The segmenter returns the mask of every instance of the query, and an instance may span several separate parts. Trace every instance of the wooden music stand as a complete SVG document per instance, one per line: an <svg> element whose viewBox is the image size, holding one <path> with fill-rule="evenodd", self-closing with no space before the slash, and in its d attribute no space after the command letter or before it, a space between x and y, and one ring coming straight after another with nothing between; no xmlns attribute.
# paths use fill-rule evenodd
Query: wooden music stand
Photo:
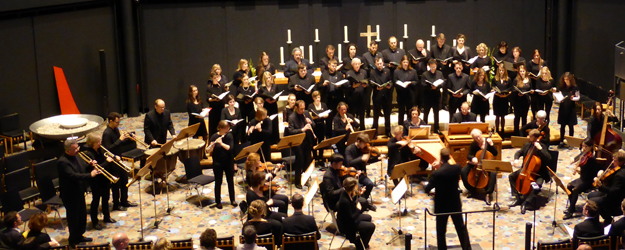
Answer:
<svg viewBox="0 0 625 250"><path fill-rule="evenodd" d="M334 144L335 144L345 137L345 133L344 135L337 136L332 138L326 139L321 142L313 147L313 150L318 150L327 148Z"/></svg>
<svg viewBox="0 0 625 250"><path fill-rule="evenodd" d="M234 157L234 160L237 161L246 157L250 153L258 152L258 151L264 142L260 142L246 147L241 150L238 155Z"/></svg>
<svg viewBox="0 0 625 250"><path fill-rule="evenodd" d="M483 159L481 163L482 165L482 169L486 171L493 172L504 172L509 173L513 172L512 164L508 161L492 160ZM497 190L495 203L498 203L498 190Z"/></svg>
<svg viewBox="0 0 625 250"><path fill-rule="evenodd" d="M199 123L183 128L176 137L175 140L178 141L186 138L195 135L200 125L200 123Z"/></svg>
<svg viewBox="0 0 625 250"><path fill-rule="evenodd" d="M409 128L409 130L408 137L414 139L412 140L419 139L429 139L429 136L431 131L431 127L428 125L426 126L422 126L418 128Z"/></svg>
<svg viewBox="0 0 625 250"><path fill-rule="evenodd" d="M564 139L567 140L569 146L579 148L585 139L583 138L574 137L568 136L564 136Z"/></svg>
<svg viewBox="0 0 625 250"><path fill-rule="evenodd" d="M354 132L349 134L349 136L346 142L346 145L350 145L357 141L357 137L361 134L368 134L370 139L372 140L376 132L376 129L372 129L368 130L356 131Z"/></svg>
<svg viewBox="0 0 625 250"><path fill-rule="evenodd" d="M527 137L513 136L511 136L511 146L514 148L519 148L523 147L524 144L528 141Z"/></svg>
<svg viewBox="0 0 625 250"><path fill-rule="evenodd" d="M284 149L289 148L289 155L293 156L292 151L292 147L301 145L306 136L306 132L302 133L301 133L284 137L277 143L277 150L281 150ZM293 161L289 161L289 173L292 173L292 169ZM290 185L290 196L292 196L292 191L293 187L294 186Z"/></svg>
<svg viewBox="0 0 625 250"><path fill-rule="evenodd" d="M419 169L419 165L421 161L420 159L419 159L411 161L400 164L395 165L391 174L390 178L393 179L398 179L407 176L428 174L432 171L422 171ZM414 195L413 194L411 185L408 183L408 185L410 185L410 196ZM407 181L409 182L411 180L408 177Z"/></svg>
<svg viewBox="0 0 625 250"><path fill-rule="evenodd" d="M484 133L488 133L489 124L487 123L459 123L461 124L455 123L450 123L449 126L448 134L450 135L459 134L470 134L472 130L477 128L478 129Z"/></svg>
<svg viewBox="0 0 625 250"><path fill-rule="evenodd" d="M554 180L558 187L562 188L566 193L567 195L571 195L571 191L565 186L561 180L556 174L556 173L552 171L548 166L547 168L551 175L553 180Z"/></svg>

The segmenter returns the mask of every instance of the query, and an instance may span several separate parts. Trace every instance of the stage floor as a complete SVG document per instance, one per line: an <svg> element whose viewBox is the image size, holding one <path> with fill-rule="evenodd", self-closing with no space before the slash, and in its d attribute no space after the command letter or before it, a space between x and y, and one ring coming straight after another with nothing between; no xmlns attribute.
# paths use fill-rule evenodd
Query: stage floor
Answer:
<svg viewBox="0 0 625 250"><path fill-rule="evenodd" d="M558 193L556 202L556 186L547 184L542 189L541 196L546 197L537 199L544 204L536 212L528 211L524 216L520 212L520 207L508 208L507 205L510 201L510 187L507 174L503 174L502 178L498 179L498 199L502 210L496 214L496 240L494 249L519 249L524 245L525 223L536 223L536 241L552 241L569 238L562 230L556 229L554 234L551 226L555 216L560 222L567 204L567 197L561 189ZM146 230L144 234L145 238L165 237L172 239L193 238L194 244L198 247L200 233L207 228L214 228L220 237L231 235L239 236L241 231L240 210L229 205L227 187L224 179L222 193L223 209L205 207L201 208L186 201L187 186L178 184L180 188L169 195L170 205L175 208L172 213L181 217L165 216L161 225L170 231L156 230L152 231ZM402 216L403 231L413 235L412 246L416 248L423 248L427 237L427 245L436 246L435 218L431 216L427 217L427 232L424 228L425 224L424 210L433 206L432 198L424 193L422 184L415 183L411 185L415 195L407 200L408 209L416 210L418 216ZM393 237L392 228L398 227L398 219L391 215L398 210L384 194L384 186L380 185L373 190L372 196L378 208L377 212L370 212L377 227L370 245L372 249L404 249L404 241L397 241L390 245L385 244ZM126 232L133 242L140 238L140 225L139 208L131 208L125 212L111 212L112 217L118 221L114 224L107 224L105 229L100 231L93 230L89 221L85 236L94 238L95 243L110 242L112 235L118 232ZM468 215L468 226L471 243L479 245L483 249L493 249L493 212ZM321 199L318 195L314 199L314 216L321 226L322 236L319 249L338 249L344 238L339 237L329 246L332 235L324 230L331 221L329 215L323 223L326 212L321 203ZM153 196L144 192L140 192L136 182L129 190L130 201L139 202L139 194L142 200L144 228L150 226L155 220L148 218L155 214ZM574 179L573 169L568 167L573 158L579 151L575 149L560 150L558 174L565 184ZM136 131L143 138L143 116L122 119L121 127L126 131ZM469 198L462 194L463 210L468 211L492 209L481 200ZM51 237L67 243L68 230L59 230L60 226L56 224L47 229ZM176 113L171 115L177 132L187 125L187 113ZM369 165L368 170L373 181L380 180L380 167L386 168L385 161ZM164 212L167 208L167 196L159 193L156 197L156 213ZM447 232L448 245L459 245L453 225L449 220ZM585 137L586 121L579 120L575 128L575 137ZM184 174L184 167L179 160L176 169L169 179L170 183L175 183L176 176ZM511 160L516 149L503 149L502 160ZM244 200L244 189L236 184L236 196L237 202ZM557 122L557 105L551 114L551 125L555 128L559 128ZM204 190L204 196L214 197L213 184L208 184ZM565 221L566 225L572 227L583 219L579 217ZM323 174L316 168L311 178L320 182ZM577 206L580 213L585 199L579 199ZM304 190L293 189L294 193L305 194L306 186ZM143 180L141 184L142 189L152 182ZM242 182L242 176L237 174L235 182ZM278 192L289 196L289 189ZM212 170L204 170L205 174L212 175ZM65 210L61 208L61 216L65 218ZM354 247L347 242L343 248ZM90 202L91 196L87 194L86 201ZM293 212L289 206L289 213Z"/></svg>

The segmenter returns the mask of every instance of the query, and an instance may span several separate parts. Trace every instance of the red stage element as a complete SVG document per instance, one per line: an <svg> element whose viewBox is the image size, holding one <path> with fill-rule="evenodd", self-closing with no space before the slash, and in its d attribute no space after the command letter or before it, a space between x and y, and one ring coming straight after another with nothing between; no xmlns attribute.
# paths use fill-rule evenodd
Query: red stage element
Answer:
<svg viewBox="0 0 625 250"><path fill-rule="evenodd" d="M62 68L53 66L55 76L56 84L61 112L62 115L71 114L80 114L69 87Z"/></svg>

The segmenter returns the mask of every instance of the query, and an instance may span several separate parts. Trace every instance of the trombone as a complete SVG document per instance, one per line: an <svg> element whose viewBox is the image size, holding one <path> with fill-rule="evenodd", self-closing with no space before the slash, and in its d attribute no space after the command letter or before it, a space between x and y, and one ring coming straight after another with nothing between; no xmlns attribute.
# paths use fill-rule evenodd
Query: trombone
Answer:
<svg viewBox="0 0 625 250"><path fill-rule="evenodd" d="M125 136L136 142L147 149L151 148L150 147L148 144L134 137L134 135L128 132L122 130L121 133L125 134Z"/></svg>
<svg viewBox="0 0 625 250"><path fill-rule="evenodd" d="M97 170L101 172L110 182L115 183L118 181L118 178L114 176L111 174L98 164L96 163L94 166ZM83 152L79 152L79 156L86 162L90 164L92 160L92 159Z"/></svg>
<svg viewBox="0 0 625 250"><path fill-rule="evenodd" d="M101 144L100 147L101 148L105 151L104 155L107 157L108 157L112 158L114 163L125 171L127 172L131 172L132 170L133 169L129 167L124 164L120 161L115 158L117 157L103 146Z"/></svg>

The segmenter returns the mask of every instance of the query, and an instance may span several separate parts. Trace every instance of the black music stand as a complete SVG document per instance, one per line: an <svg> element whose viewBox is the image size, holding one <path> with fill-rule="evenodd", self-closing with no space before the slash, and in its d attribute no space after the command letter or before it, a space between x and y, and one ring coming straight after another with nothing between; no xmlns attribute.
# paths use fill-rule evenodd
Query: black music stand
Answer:
<svg viewBox="0 0 625 250"><path fill-rule="evenodd" d="M391 199L393 203L394 204L398 204L399 216L398 214L399 227L398 229L392 228L392 229L396 235L394 235L392 239L385 244L389 245L396 240L401 238L400 237L405 234L403 234L401 223L402 212L401 211L401 201L403 197L405 200L405 194L408 188L407 180L408 176L406 174L404 177L399 183L393 190L391 194Z"/></svg>
<svg viewBox="0 0 625 250"><path fill-rule="evenodd" d="M346 141L346 145L349 145L354 143L355 141L356 143L357 137L361 134L368 134L370 139L372 140L376 132L376 129L370 129L368 130L356 131L349 134L349 136Z"/></svg>
<svg viewBox="0 0 625 250"><path fill-rule="evenodd" d="M332 138L326 139L321 142L313 147L313 150L318 150L325 149L332 146L332 145L337 143L346 136L344 135L346 134L338 136ZM323 156L323 152L321 152L322 157Z"/></svg>
<svg viewBox="0 0 625 250"><path fill-rule="evenodd" d="M509 161L491 160L483 159L481 163L482 165L482 169L486 171L495 172L502 172L509 173L513 172L512 165ZM498 204L498 189L495 198L495 203Z"/></svg>
<svg viewBox="0 0 625 250"><path fill-rule="evenodd" d="M162 145L162 146L159 150L152 155L146 159L146 163L142 170L148 168L152 170L152 176L153 196L154 196L153 200L153 204L155 215L151 217L155 219L153 224L147 229L160 229L169 232L169 230L163 227L163 228L159 227L162 220L159 220L159 215L157 211L156 204L156 188L155 190L156 183L156 179L154 176L155 169L160 165L156 163L163 159L167 153L171 148L173 146L174 140L171 140ZM166 173L167 169L164 170ZM166 165L161 165L166 167Z"/></svg>
<svg viewBox="0 0 625 250"><path fill-rule="evenodd" d="M139 204L140 214L140 228L139 232L141 233L141 238L138 240L143 242L144 238L143 217L142 209L141 190L141 181L140 181L143 177L144 176L150 173L150 169L151 163L152 162L148 163L135 174L134 178L139 180L138 183ZM131 185L134 182L127 183L127 187ZM155 228L158 228L157 224Z"/></svg>
<svg viewBox="0 0 625 250"><path fill-rule="evenodd" d="M571 195L571 191L565 186L561 180L556 174L550 167L546 167L549 171L553 181L555 182L557 186L564 190L568 197ZM557 211L556 209L558 193L559 193L557 187L556 188L556 192L554 208L554 212L552 224L552 234L556 233L555 232L555 228L557 227L561 228L562 223L558 222L557 223L556 216ZM570 206L575 206L575 204L570 204Z"/></svg>
<svg viewBox="0 0 625 250"><path fill-rule="evenodd" d="M410 181L410 176L419 174L421 171L419 167L421 160L417 159L412 161L407 162L394 166L393 171L391 174L391 179L398 179L404 177L409 177L405 178L406 182L410 189L410 196L412 197L413 193L412 188ZM409 213L407 207L407 202L405 202L404 212L400 210L400 216L407 215L409 214L418 217L418 215ZM406 201L406 198L404 194L404 201Z"/></svg>
<svg viewBox="0 0 625 250"><path fill-rule="evenodd" d="M277 143L277 150L281 150L284 149L289 148L289 154L292 155L292 147L301 145L306 136L306 132L302 133L301 133L284 137ZM292 170L293 161L289 161L289 171L292 175L293 168ZM293 186L291 184L290 186L290 196L292 196L292 190ZM299 180L294 180L297 181Z"/></svg>

